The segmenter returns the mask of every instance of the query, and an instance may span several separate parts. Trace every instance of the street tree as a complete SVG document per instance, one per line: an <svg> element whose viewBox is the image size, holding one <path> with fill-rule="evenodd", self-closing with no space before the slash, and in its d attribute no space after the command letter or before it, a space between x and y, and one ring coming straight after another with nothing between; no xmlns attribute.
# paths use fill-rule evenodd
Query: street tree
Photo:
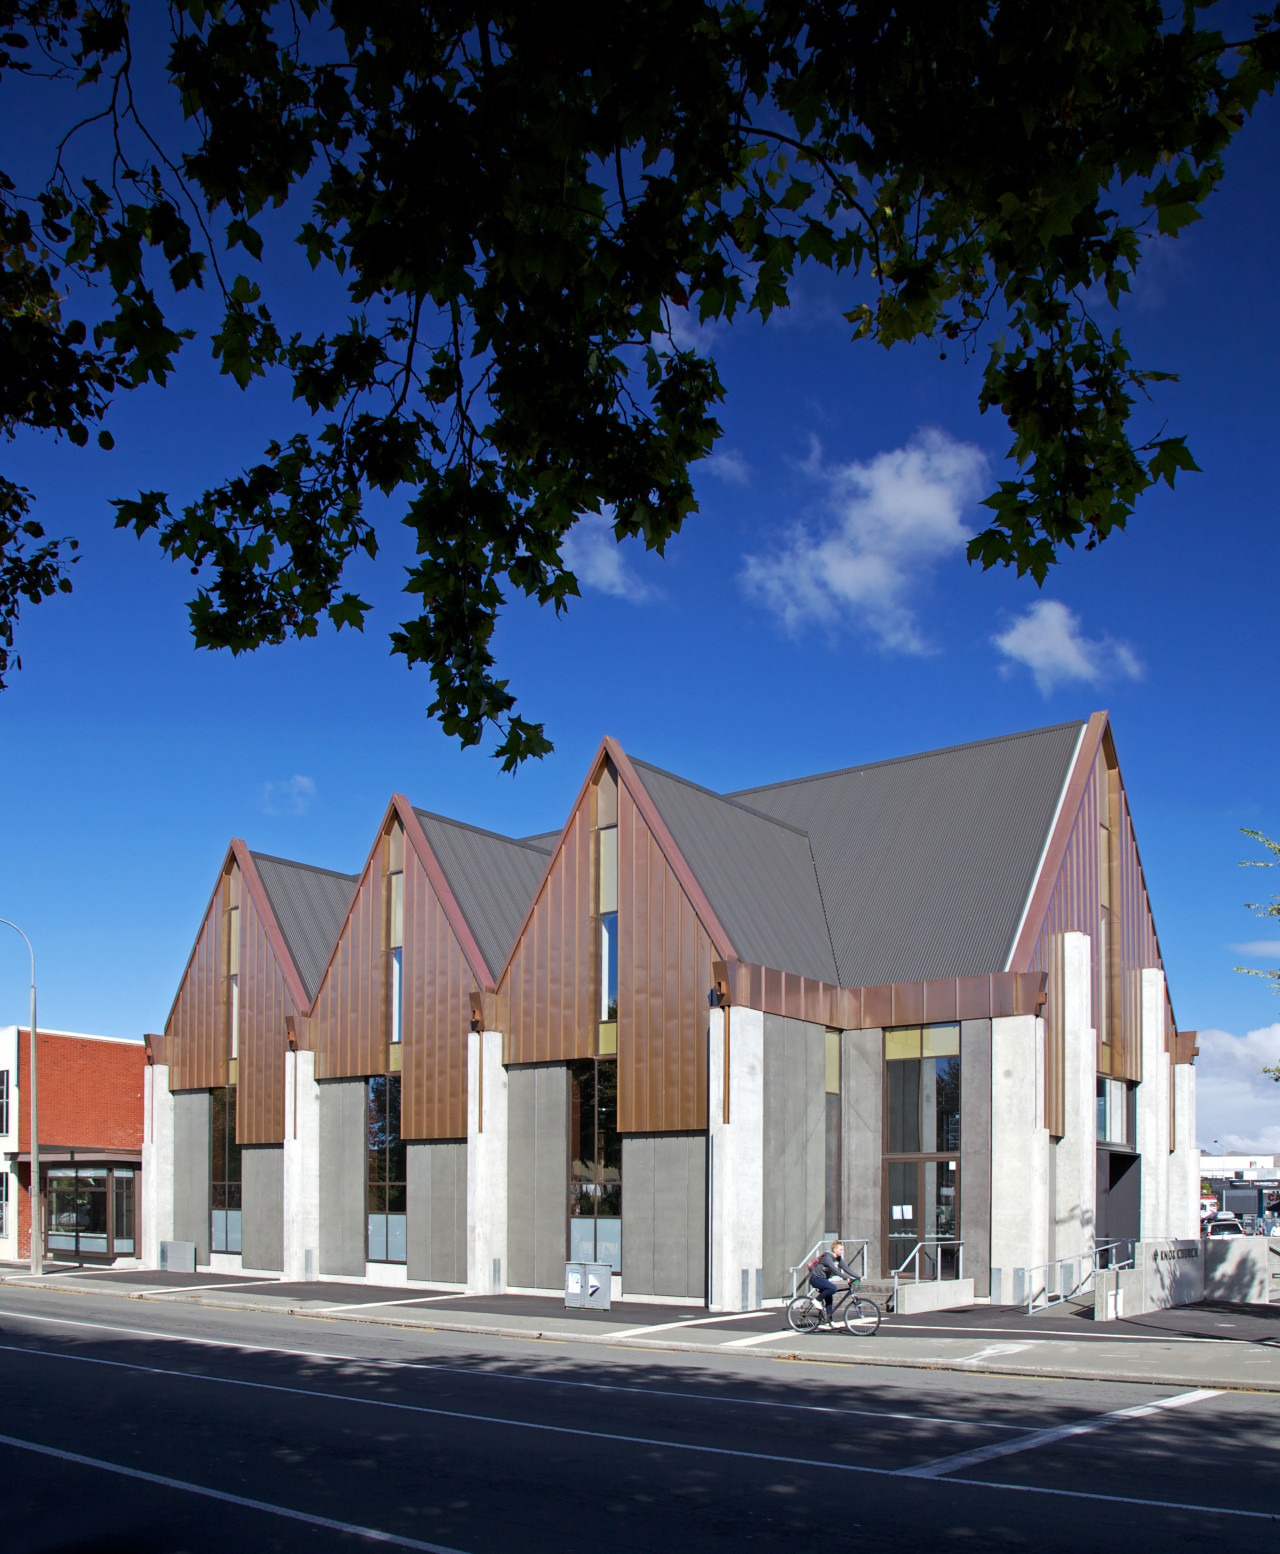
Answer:
<svg viewBox="0 0 1280 1554"><path fill-rule="evenodd" d="M133 11L121 0L0 0L0 74L57 127L48 167L0 175L0 427L111 446L104 420L118 394L170 382L200 338L234 385L282 375L303 417L266 434L260 459L188 501L154 489L116 499L116 519L198 574L189 614L196 644L235 652L362 623L369 605L342 582L349 560L379 550L370 495L393 498L416 541L409 616L392 635L392 649L433 677L432 715L465 745L491 732L505 767L550 748L542 725L521 715L490 648L503 600L520 593L561 612L578 590L563 541L582 515L608 513L615 533L661 551L696 509L691 471L715 446L723 387L713 358L681 345L680 319L704 323L784 310L804 265L841 277L851 340L888 347L923 340L981 363L980 406L1007 421L1009 459L969 558L1042 579L1067 547L1093 547L1124 526L1144 491L1197 466L1146 405L1154 384L1172 374L1133 363L1114 314L1151 240L1195 222L1224 174L1223 154L1280 72L1280 7L1230 35L1200 24L1210 5L1130 0L966 0L905 6L885 0L616 0L608 6L404 4L394 0L178 0ZM12 662L19 605L69 588L76 541L45 534L27 488L0 479L0 681ZM280 296L279 245L299 244L317 280L303 330L282 325L300 299ZM217 303L212 327L190 301L201 288ZM140 64L167 28L158 71Z"/></svg>

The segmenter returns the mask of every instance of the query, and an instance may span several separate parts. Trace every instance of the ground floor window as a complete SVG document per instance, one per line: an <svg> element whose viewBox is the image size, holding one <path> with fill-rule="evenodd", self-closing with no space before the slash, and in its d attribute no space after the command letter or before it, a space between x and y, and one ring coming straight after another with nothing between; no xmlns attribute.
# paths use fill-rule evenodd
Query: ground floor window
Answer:
<svg viewBox="0 0 1280 1554"><path fill-rule="evenodd" d="M401 1135L401 1074L370 1077L368 1087L367 1260L374 1262L406 1263L407 1259L407 1173L406 1150Z"/></svg>
<svg viewBox="0 0 1280 1554"><path fill-rule="evenodd" d="M0 1172L0 1237L6 1237L10 1234L9 1219L9 1172Z"/></svg>
<svg viewBox="0 0 1280 1554"><path fill-rule="evenodd" d="M236 1088L232 1086L212 1090L211 1096L211 1248L213 1252L239 1253L241 1249L242 1197L241 1147L236 1138Z"/></svg>
<svg viewBox="0 0 1280 1554"><path fill-rule="evenodd" d="M569 1255L571 1260L608 1263L615 1272L621 1271L622 1220L621 1141L617 1124L617 1062L611 1058L580 1060L569 1065L570 1111Z"/></svg>
<svg viewBox="0 0 1280 1554"><path fill-rule="evenodd" d="M959 1277L959 1248L955 1244L959 1235L960 1172L958 1159L886 1160L884 1168L884 1218L886 1267L890 1272L902 1266L917 1245L922 1244L918 1259L920 1277Z"/></svg>
<svg viewBox="0 0 1280 1554"><path fill-rule="evenodd" d="M135 1254L135 1169L94 1166L49 1167L45 1179L48 1202L46 1217L46 1250L54 1255L103 1257ZM8 1176L0 1176L0 1192L7 1188Z"/></svg>

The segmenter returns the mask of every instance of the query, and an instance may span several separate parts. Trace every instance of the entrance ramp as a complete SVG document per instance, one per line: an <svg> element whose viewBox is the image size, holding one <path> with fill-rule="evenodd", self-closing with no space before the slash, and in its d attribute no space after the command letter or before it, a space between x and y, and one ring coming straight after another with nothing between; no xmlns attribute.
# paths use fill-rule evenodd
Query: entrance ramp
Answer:
<svg viewBox="0 0 1280 1554"><path fill-rule="evenodd" d="M974 1278L958 1278L903 1283L898 1286L895 1314L903 1315L968 1307L974 1304Z"/></svg>

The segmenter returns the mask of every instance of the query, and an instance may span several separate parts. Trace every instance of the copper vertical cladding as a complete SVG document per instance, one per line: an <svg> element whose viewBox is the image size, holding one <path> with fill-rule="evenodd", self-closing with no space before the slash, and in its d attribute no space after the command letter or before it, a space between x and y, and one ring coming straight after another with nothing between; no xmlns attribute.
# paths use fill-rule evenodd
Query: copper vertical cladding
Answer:
<svg viewBox="0 0 1280 1554"><path fill-rule="evenodd" d="M387 1069L387 1040L385 990L385 850L381 830L362 875L308 1021L307 1041L314 1052L317 1080L384 1074Z"/></svg>
<svg viewBox="0 0 1280 1554"><path fill-rule="evenodd" d="M417 839L406 830L403 890L404 907L402 985L402 1136L411 1139L465 1138L467 1131L467 1043L473 995L480 987L418 850Z"/></svg>
<svg viewBox="0 0 1280 1554"><path fill-rule="evenodd" d="M619 780L618 1123L621 1132L663 1132L706 1128L709 1017L715 953L711 938L625 782Z"/></svg>
<svg viewBox="0 0 1280 1554"><path fill-rule="evenodd" d="M1061 934L1072 931L1087 934L1095 948L1099 941L1101 898L1099 873L1100 779L1108 763L1115 767L1115 757L1105 713L1092 717L1068 785L1061 813L1019 939L1010 960L1011 968L1047 972L1045 1104L1047 1127L1059 1137L1065 1125L1062 1023L1063 1013ZM1116 806L1112 898L1112 932L1119 972L1119 990L1112 1076L1137 1081L1142 1079L1141 1032L1141 973L1144 968L1164 969L1123 783L1120 779ZM1092 1007L1097 1011L1106 970L1095 953L1092 959ZM1166 1049L1172 1046L1174 1021L1166 987L1165 1000Z"/></svg>
<svg viewBox="0 0 1280 1554"><path fill-rule="evenodd" d="M498 988L497 1021L505 1036L504 1061L510 1064L569 1060L594 1055L596 1022L592 993L595 942L592 893L591 783L582 790L508 960Z"/></svg>
<svg viewBox="0 0 1280 1554"><path fill-rule="evenodd" d="M298 1011L269 938L256 891L242 888L239 918L241 943L239 965L240 1010L237 1075L236 1135L240 1144L276 1144L284 1139L284 1071L285 1021Z"/></svg>
<svg viewBox="0 0 1280 1554"><path fill-rule="evenodd" d="M223 889L224 871L220 874L165 1026L165 1046L170 1060L169 1088L175 1091L223 1086L227 1083L225 952Z"/></svg>

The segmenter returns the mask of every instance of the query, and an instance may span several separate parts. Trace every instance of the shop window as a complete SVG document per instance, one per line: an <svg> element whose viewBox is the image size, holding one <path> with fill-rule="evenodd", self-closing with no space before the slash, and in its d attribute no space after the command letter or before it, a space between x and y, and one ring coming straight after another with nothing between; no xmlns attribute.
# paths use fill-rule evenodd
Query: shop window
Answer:
<svg viewBox="0 0 1280 1554"><path fill-rule="evenodd" d="M372 1076L368 1083L367 1259L371 1262L405 1263L407 1259L407 1168L406 1149L401 1134L401 1075Z"/></svg>
<svg viewBox="0 0 1280 1554"><path fill-rule="evenodd" d="M6 1135L10 1132L9 1111L10 1094L9 1096L10 1075L8 1070L0 1070L0 1135Z"/></svg>
<svg viewBox="0 0 1280 1554"><path fill-rule="evenodd" d="M0 1238L10 1235L9 1218L9 1187L10 1175L7 1171L0 1171Z"/></svg>
<svg viewBox="0 0 1280 1554"><path fill-rule="evenodd" d="M234 1086L214 1089L211 1094L211 1251L216 1252L239 1253L241 1249L242 1189L241 1147L236 1140L236 1090Z"/></svg>
<svg viewBox="0 0 1280 1554"><path fill-rule="evenodd" d="M617 1124L617 1063L611 1059L586 1059L569 1064L570 1108L569 1258L574 1260L608 1263L615 1272L621 1270L621 1158L621 1141Z"/></svg>
<svg viewBox="0 0 1280 1554"><path fill-rule="evenodd" d="M54 1166L43 1172L47 1198L45 1242L47 1252L63 1259L104 1259L134 1253L134 1189L135 1171L131 1168L100 1166ZM8 1175L1 1175L0 1193L7 1188Z"/></svg>

